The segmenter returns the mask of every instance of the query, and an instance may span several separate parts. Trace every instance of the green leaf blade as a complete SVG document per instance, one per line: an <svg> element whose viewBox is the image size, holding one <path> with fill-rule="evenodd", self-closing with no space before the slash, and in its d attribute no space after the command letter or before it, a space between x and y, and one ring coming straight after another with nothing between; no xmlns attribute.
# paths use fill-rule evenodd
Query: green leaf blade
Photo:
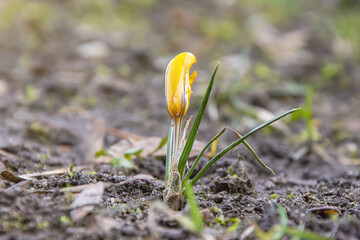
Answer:
<svg viewBox="0 0 360 240"><path fill-rule="evenodd" d="M193 186L198 180L207 170L207 169L219 159L232 149L241 143L250 136L265 127L275 122L289 114L290 114L301 109L302 108L296 108L288 111L268 121L261 124L253 129L242 137L231 144L229 146L219 153L208 162L199 172L191 181L190 184Z"/></svg>
<svg viewBox="0 0 360 240"><path fill-rule="evenodd" d="M208 86L196 117L194 123L192 127L185 145L183 151L179 160L178 169L179 172L181 177L183 176L184 170L194 142L197 132L207 105L210 95L214 82L217 70L218 70L219 64L220 63L218 63L214 70Z"/></svg>
<svg viewBox="0 0 360 240"><path fill-rule="evenodd" d="M243 143L254 156L256 159L263 167L271 172L272 172L273 175L275 175L275 172L268 166L262 161L255 151L247 142L247 141L244 140Z"/></svg>
<svg viewBox="0 0 360 240"><path fill-rule="evenodd" d="M183 181L183 186L186 186L187 182L194 170L200 159L203 155L207 148L215 141L225 132L226 128L225 128L222 130L209 141L206 145L201 151L195 160L191 168L187 173Z"/></svg>
<svg viewBox="0 0 360 240"><path fill-rule="evenodd" d="M142 153L143 148L133 148L126 150L124 153L124 157L128 159L129 160L131 160L131 156L133 156L140 157L141 151Z"/></svg>
<svg viewBox="0 0 360 240"><path fill-rule="evenodd" d="M159 144L156 148L156 149L151 152L150 155L151 156L157 152L159 150L166 144L167 144L168 138L168 136L167 136L163 138L162 138Z"/></svg>
<svg viewBox="0 0 360 240"><path fill-rule="evenodd" d="M185 189L185 195L188 200L188 202L190 206L190 217L193 222L195 227L195 231L200 234L203 228L203 221L202 214L200 213L198 205L196 200L195 195L191 187L191 186L188 185Z"/></svg>
<svg viewBox="0 0 360 240"><path fill-rule="evenodd" d="M172 122L171 122L168 135L167 144L166 162L165 175L165 182L167 183L169 176L171 165L172 160L173 156L173 144L174 128Z"/></svg>

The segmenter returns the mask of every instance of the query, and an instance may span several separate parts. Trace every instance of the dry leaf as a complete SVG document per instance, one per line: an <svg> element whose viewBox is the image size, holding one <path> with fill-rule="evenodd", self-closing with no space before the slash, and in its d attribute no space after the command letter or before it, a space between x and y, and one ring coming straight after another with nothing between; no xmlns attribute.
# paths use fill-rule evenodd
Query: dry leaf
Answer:
<svg viewBox="0 0 360 240"><path fill-rule="evenodd" d="M146 174L136 174L138 175L134 175L132 178L136 180L136 179L145 180L154 180L154 177L150 175Z"/></svg>
<svg viewBox="0 0 360 240"><path fill-rule="evenodd" d="M333 216L339 216L340 214L339 210L335 208L331 207L317 207L319 208L314 208L307 210L312 214L324 219L327 218L331 218Z"/></svg>
<svg viewBox="0 0 360 240"><path fill-rule="evenodd" d="M14 174L10 172L5 170L0 173L0 176L3 180L15 183L19 183L23 181L31 180L33 179L23 176L17 176Z"/></svg>
<svg viewBox="0 0 360 240"><path fill-rule="evenodd" d="M80 220L80 219L84 218L87 214L93 210L94 206L95 205L100 203L102 196L104 192L104 184L101 182L97 182L99 183L89 185L89 186L80 193L74 200L71 206L72 208L76 208L70 212L71 218L74 221Z"/></svg>
<svg viewBox="0 0 360 240"><path fill-rule="evenodd" d="M102 231L107 233L108 232L112 229L119 229L122 225L118 222L116 221L112 218L105 217L97 215L96 215L94 219L95 219L94 226L92 226Z"/></svg>
<svg viewBox="0 0 360 240"><path fill-rule="evenodd" d="M4 150L0 149L0 155L6 156L7 157L14 158L17 156Z"/></svg>
<svg viewBox="0 0 360 240"><path fill-rule="evenodd" d="M143 138L139 136L129 132L122 130L117 129L115 128L107 127L106 130L107 133L121 138L128 139L136 140L140 140Z"/></svg>
<svg viewBox="0 0 360 240"><path fill-rule="evenodd" d="M32 181L33 180L24 180L26 181L22 181L18 183L17 183L9 188L5 190L6 192L15 191L19 191L24 189L28 187Z"/></svg>
<svg viewBox="0 0 360 240"><path fill-rule="evenodd" d="M359 166L360 164L360 158L351 158L342 156L338 156L339 163L340 162L342 163L340 164L351 166Z"/></svg>
<svg viewBox="0 0 360 240"><path fill-rule="evenodd" d="M93 186L95 184L85 184L87 185L82 185L69 187L61 188L60 191L63 192L79 193L88 188ZM104 188L110 187L110 186L118 184L116 183L112 183L108 182L106 183L102 183L104 184Z"/></svg>
<svg viewBox="0 0 360 240"><path fill-rule="evenodd" d="M142 137L141 140L127 139L122 140L115 144L110 147L107 151L112 157L107 156L101 156L97 158L96 162L101 163L109 163L113 156L114 157L124 156L125 152L130 149L139 148L143 150L139 156L145 158L151 155L157 157L161 157L166 156L166 144L161 148L153 154L154 150L158 147L162 139L163 138L157 137ZM204 143L195 140L192 150L189 157L192 158L198 155L205 145Z"/></svg>
<svg viewBox="0 0 360 240"><path fill-rule="evenodd" d="M71 170L68 168L59 168L61 169L49 170L51 171L38 172L21 175L19 175L19 177L24 178L31 178L42 177L46 176L59 175L69 172ZM89 167L86 166L79 166L72 168L77 171L80 171L85 169Z"/></svg>

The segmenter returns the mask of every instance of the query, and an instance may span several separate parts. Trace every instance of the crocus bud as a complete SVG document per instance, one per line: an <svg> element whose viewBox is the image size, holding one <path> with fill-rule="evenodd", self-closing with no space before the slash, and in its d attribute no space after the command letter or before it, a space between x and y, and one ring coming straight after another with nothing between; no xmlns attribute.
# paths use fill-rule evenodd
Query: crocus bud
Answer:
<svg viewBox="0 0 360 240"><path fill-rule="evenodd" d="M165 79L165 93L168 111L171 116L175 121L183 119L187 112L190 100L191 92L191 87L198 73L195 70L189 77L189 72L192 64L196 63L196 58L192 53L188 52L184 52L174 57L169 63L166 70Z"/></svg>

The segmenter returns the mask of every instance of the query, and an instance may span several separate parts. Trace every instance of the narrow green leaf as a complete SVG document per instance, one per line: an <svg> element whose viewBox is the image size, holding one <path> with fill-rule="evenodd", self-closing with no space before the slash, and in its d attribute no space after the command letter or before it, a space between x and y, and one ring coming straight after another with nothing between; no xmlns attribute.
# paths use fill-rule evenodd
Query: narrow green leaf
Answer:
<svg viewBox="0 0 360 240"><path fill-rule="evenodd" d="M207 170L207 169L219 159L232 149L241 143L247 138L256 132L278 120L286 116L287 115L292 113L301 109L302 108L295 108L284 113L256 127L239 139L234 142L210 160L199 172L190 183L193 186L198 180Z"/></svg>
<svg viewBox="0 0 360 240"><path fill-rule="evenodd" d="M263 162L254 150L247 142L247 141L244 140L243 143L248 149L255 157L260 164L266 169L272 172L273 175L275 175L275 172L272 170L274 169L272 169Z"/></svg>
<svg viewBox="0 0 360 240"><path fill-rule="evenodd" d="M101 156L110 156L110 154L104 149L102 149L100 150L95 153L95 157L97 158Z"/></svg>
<svg viewBox="0 0 360 240"><path fill-rule="evenodd" d="M228 229L229 232L233 232L236 231L241 221L240 218L233 218L229 219L229 222L233 222L233 226L232 224Z"/></svg>
<svg viewBox="0 0 360 240"><path fill-rule="evenodd" d="M263 162L254 150L248 143L248 142L244 140L243 143L248 149L255 157L260 164L266 169L270 171L275 175L275 172ZM233 129L229 127L227 127L231 130L240 138L242 138L242 135Z"/></svg>
<svg viewBox="0 0 360 240"><path fill-rule="evenodd" d="M131 160L128 159L124 157L115 157L117 158L112 158L110 162L110 165L114 167L120 167L130 170L134 168L135 167Z"/></svg>
<svg viewBox="0 0 360 240"><path fill-rule="evenodd" d="M194 170L200 159L203 155L206 149L216 140L225 132L226 128L222 129L217 135L212 138L201 151L195 160L191 168L187 173L183 181L183 186L186 186L186 184L189 178Z"/></svg>
<svg viewBox="0 0 360 240"><path fill-rule="evenodd" d="M169 130L167 144L166 162L165 177L165 183L167 183L171 166L171 164L173 156L173 141L174 129L172 121L169 128Z"/></svg>
<svg viewBox="0 0 360 240"><path fill-rule="evenodd" d="M60 221L61 225L66 226L73 226L74 224L74 222L68 217L64 215L63 214L60 218Z"/></svg>
<svg viewBox="0 0 360 240"><path fill-rule="evenodd" d="M309 140L312 141L316 140L316 138L314 135L314 129L312 115L312 109L313 93L313 89L310 87L308 87L306 95L306 109L302 110L306 122L308 134Z"/></svg>
<svg viewBox="0 0 360 240"><path fill-rule="evenodd" d="M69 166L69 173L68 173L71 178L72 178L74 174L73 169L74 166L72 162Z"/></svg>
<svg viewBox="0 0 360 240"><path fill-rule="evenodd" d="M129 160L131 160L131 156L133 155L139 157L143 149L141 148L133 148L126 150L124 153L124 157L128 159Z"/></svg>
<svg viewBox="0 0 360 240"><path fill-rule="evenodd" d="M214 82L216 73L219 66L219 62L214 70L208 86L196 117L189 135L178 163L178 170L181 178L183 175L186 164L192 148L197 132L207 104L209 99L210 95Z"/></svg>
<svg viewBox="0 0 360 240"><path fill-rule="evenodd" d="M222 130L215 136L209 141L199 154L195 160L191 168L186 175L183 181L183 186L186 186L186 184L191 175L199 161L202 156L207 148L223 134L227 128L228 128L234 132L235 132L237 136L239 136L240 139L242 137L239 133L232 129L228 127L227 127ZM260 164L265 168L270 171L275 175L274 171L263 162L251 146L244 140L243 143L255 157Z"/></svg>
<svg viewBox="0 0 360 240"><path fill-rule="evenodd" d="M159 144L155 150L150 153L150 155L152 155L158 151L160 149L167 143L168 137L167 135L166 137L162 138Z"/></svg>
<svg viewBox="0 0 360 240"><path fill-rule="evenodd" d="M185 189L185 195L188 200L188 201L190 208L190 217L193 222L195 226L195 231L200 234L203 228L203 223L202 214L200 213L198 205L196 200L195 195L191 187L191 186L188 185Z"/></svg>

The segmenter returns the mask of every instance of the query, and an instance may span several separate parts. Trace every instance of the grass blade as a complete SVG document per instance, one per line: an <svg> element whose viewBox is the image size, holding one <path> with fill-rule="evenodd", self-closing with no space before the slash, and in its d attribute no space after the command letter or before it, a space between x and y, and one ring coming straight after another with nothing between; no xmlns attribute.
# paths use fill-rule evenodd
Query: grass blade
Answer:
<svg viewBox="0 0 360 240"><path fill-rule="evenodd" d="M206 149L216 140L225 132L226 128L222 129L217 135L212 138L201 151L195 160L191 168L187 173L183 181L183 186L186 186L186 184L188 180L195 168L198 163L198 162L203 155Z"/></svg>
<svg viewBox="0 0 360 240"><path fill-rule="evenodd" d="M273 175L275 175L275 172L260 159L260 158L251 146L244 140L243 143L254 156L259 163L266 169L272 172Z"/></svg>
<svg viewBox="0 0 360 240"><path fill-rule="evenodd" d="M171 164L173 157L173 147L174 131L173 122L171 122L168 135L167 144L166 162L165 177L165 181L166 183L168 179L171 166Z"/></svg>
<svg viewBox="0 0 360 240"><path fill-rule="evenodd" d="M247 138L256 132L278 120L286 116L287 115L292 113L301 109L302 108L296 108L291 110L290 110L260 125L253 129L242 137L234 142L214 157L208 162L190 182L191 186L193 186L198 180L207 170L207 169L219 159L232 149L241 143Z"/></svg>
<svg viewBox="0 0 360 240"><path fill-rule="evenodd" d="M187 173L183 181L183 186L186 186L186 184L191 175L195 168L198 163L198 162L203 155L206 149L224 133L227 128L228 128L234 132L240 139L243 136L231 128L230 127L226 127L222 130L215 136L209 141L199 154L195 160L191 168ZM260 164L265 168L270 171L275 175L274 171L268 166L263 162L251 146L244 140L243 143L248 149L255 157Z"/></svg>
<svg viewBox="0 0 360 240"><path fill-rule="evenodd" d="M310 87L308 87L306 95L306 109L303 110L304 116L306 123L308 134L309 139L310 141L314 141L316 139L314 135L314 129L312 115L312 109L313 93L313 89Z"/></svg>
<svg viewBox="0 0 360 240"><path fill-rule="evenodd" d="M198 129L207 104L209 99L210 94L212 89L216 73L219 66L219 62L214 70L208 86L196 117L194 123L190 132L187 140L178 163L178 170L180 174L181 179L182 178L186 164L192 148Z"/></svg>
<svg viewBox="0 0 360 240"><path fill-rule="evenodd" d="M278 212L280 221L280 225L283 226L287 226L288 222L288 218L286 210L283 206L279 204L278 207Z"/></svg>
<svg viewBox="0 0 360 240"><path fill-rule="evenodd" d="M201 214L196 200L195 195L190 185L185 188L185 195L188 200L188 202L190 206L190 217L194 224L195 228L194 230L198 233L202 233L201 232L203 228L203 219Z"/></svg>
<svg viewBox="0 0 360 240"><path fill-rule="evenodd" d="M272 172L273 175L275 175L275 172L268 166L263 162L254 150L248 143L248 142L244 140L243 143L254 156L261 165L266 169ZM240 138L244 137L239 133L233 129L229 127L227 127L231 130Z"/></svg>

